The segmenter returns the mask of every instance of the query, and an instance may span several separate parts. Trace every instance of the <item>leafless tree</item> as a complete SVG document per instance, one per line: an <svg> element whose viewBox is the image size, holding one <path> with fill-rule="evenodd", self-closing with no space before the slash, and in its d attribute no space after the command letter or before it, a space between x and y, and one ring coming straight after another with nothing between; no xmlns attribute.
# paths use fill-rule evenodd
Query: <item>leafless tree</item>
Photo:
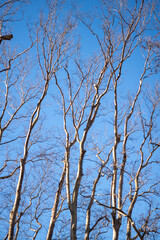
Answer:
<svg viewBox="0 0 160 240"><path fill-rule="evenodd" d="M42 103L44 100L47 93L49 82L53 75L61 66L67 55L66 53L69 46L69 42L66 42L68 36L73 26L70 23L69 19L67 19L68 23L65 23L64 28L58 32L56 25L52 33L49 37L47 31L53 26L53 22L57 16L52 14L57 13L56 8L58 7L56 3L54 5L50 4L50 11L48 19L46 19L44 24L41 17L40 28L37 32L38 39L37 44L38 62L42 74L41 81L38 83L27 82L28 73L31 69L27 69L27 62L23 56L35 45L34 41L29 48L18 54L13 57L9 56L6 50L7 46L3 46L3 51L1 65L2 68L1 73L4 78L5 76L4 86L1 93L4 100L1 104L2 108L1 121L1 146L11 145L12 149L16 141L17 144L19 139L24 139L22 143L24 153L21 158L19 153L15 161L11 156L11 160L4 160L4 164L1 169L1 180L7 179L13 176L19 179L15 191L15 200L13 200L13 207L10 212L9 229L5 239L17 239L19 229L19 225L21 218L27 210L31 207L33 200L37 198L37 196L41 196L42 193L37 193L37 186L30 192L30 203L18 214L24 189L22 191L22 187L24 180L26 163L33 161L33 157L27 161L30 148L40 139L34 139L33 130L39 119L40 111ZM4 141L2 137L7 130L13 129L13 122L17 122L22 123L20 119L23 119L25 129L22 136L20 131L17 137L15 136L9 140L4 135ZM35 231L34 239L41 227L41 225L38 220L40 214L36 218L36 212L39 205L40 198L36 207L34 219L40 227ZM14 6L9 1L0 7L4 7L6 5L10 7ZM45 49L48 42L50 46L48 54ZM6 35L2 35L1 40L8 40ZM18 166L10 166L8 162L13 162ZM41 55L43 51L44 65L41 61ZM30 107L30 100L35 107ZM39 39L42 33L42 41ZM19 170L19 175L15 174ZM16 234L15 231L16 224L17 225ZM7 10L4 14L8 14ZM56 35L54 35L55 31L57 31ZM30 227L33 232L35 230ZM20 103L18 105L18 98ZM28 121L29 126L26 125ZM11 61L12 63L12 70L11 67ZM41 154L38 158L42 157ZM3 18L1 22L4 22ZM19 166L17 163L19 160ZM37 195L34 195L36 191Z"/></svg>
<svg viewBox="0 0 160 240"><path fill-rule="evenodd" d="M159 160L160 134L159 130L160 106L160 90L158 81L159 61L158 17L155 2L115 0L111 1L103 0L95 15L84 14L74 11L70 12L66 1L48 1L45 13L41 13L39 23L36 27L36 42L31 41L31 46L21 53L8 55L5 51L1 62L1 75L3 79L1 91L4 100L1 104L1 146L4 159L0 174L1 190L7 203L3 203L1 209L2 221L7 229L7 220L10 228L5 231L4 239L35 239L44 238L48 240L55 239L114 239L156 239L160 234L159 229L160 223L159 194L160 180L158 175L159 171ZM92 51L88 50L85 56L77 32L83 29L94 44ZM37 54L37 61L33 70L30 66L27 55L29 51L35 53L35 45ZM33 81L34 71L38 69L39 81ZM3 47L11 45L11 41L2 41ZM4 195L9 188L14 197L9 194ZM15 131L14 122L18 126ZM151 30L154 23L155 28Z"/></svg>

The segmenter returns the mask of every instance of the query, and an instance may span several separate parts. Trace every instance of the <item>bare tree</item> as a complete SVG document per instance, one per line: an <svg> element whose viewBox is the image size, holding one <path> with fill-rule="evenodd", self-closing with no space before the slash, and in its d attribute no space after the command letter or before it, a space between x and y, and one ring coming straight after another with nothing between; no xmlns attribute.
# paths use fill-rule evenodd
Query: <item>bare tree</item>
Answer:
<svg viewBox="0 0 160 240"><path fill-rule="evenodd" d="M5 160L2 168L1 169L1 179L7 179L13 176L18 170L19 172L18 181L15 193L15 199L13 203L13 207L10 213L9 230L5 238L10 239L17 239L19 229L19 225L21 218L30 207L33 200L38 196L31 196L36 190L36 188L31 191L30 196L30 203L18 216L18 212L21 201L21 197L24 190L22 192L23 181L24 183L25 168L26 164L32 160L27 161L29 150L36 141L32 139L34 135L32 133L39 119L41 106L47 93L49 82L53 74L60 68L63 61L67 58L65 53L69 47L69 42L66 42L66 37L71 30L72 26L69 21L60 32L56 28L52 30L55 35L50 39L46 31L51 30L47 26L51 27L50 20L52 23L53 12L51 12L54 8L58 8L56 2L54 5L50 4L50 11L48 19L47 18L44 24L41 17L40 30L37 31L37 36L39 39L37 43L38 62L41 70L43 81L32 86L27 83L25 79L29 69L27 69L27 60L21 64L22 58L19 64L20 71L24 68L24 72L18 73L17 79L10 80L14 77L14 70L17 71L17 65L16 60L23 56L27 51L31 49L35 42L27 49L13 57L6 56L2 62L1 66L4 66L1 71L2 75L6 75L6 79L4 83L6 89L1 93L4 94L4 100L1 117L1 140L4 133L13 123L13 121L23 118L23 122L25 119L29 120L29 125L28 129L23 136L20 135L9 140L1 142L1 145L5 145L11 144L20 139L24 139L24 151L23 156L20 160L20 165L16 167L7 175L3 175L8 167L8 162L13 160ZM30 108L28 113L24 107L31 99L36 108ZM51 44L48 54L45 49L45 48L48 43ZM20 104L18 105L16 101L14 103L15 98L20 98ZM43 51L44 65L41 61L41 55ZM35 231L34 239L40 229L40 228ZM41 33L44 41L40 42L40 35ZM8 40L4 34L1 40ZM37 223L41 226L36 215L35 216ZM19 115L17 114L22 111L26 111L26 114L22 113ZM14 237L14 234L16 224L18 226ZM12 71L11 68L11 61L16 65L16 68L12 63ZM10 1L5 4L10 6ZM38 45L42 45L41 51ZM13 99L10 97L13 91ZM38 91L42 92L40 97ZM14 88L18 92L14 93ZM53 20L57 19L55 15ZM57 13L56 9L53 13ZM26 123L24 127L28 127ZM19 79L21 80L19 85ZM38 98L38 101L35 99Z"/></svg>
<svg viewBox="0 0 160 240"><path fill-rule="evenodd" d="M8 55L5 50L12 41L2 41L4 48L4 52L1 62L1 75L3 79L1 91L4 100L1 104L1 145L3 156L3 162L0 179L2 182L1 191L4 195L1 209L2 221L9 229L5 230L4 239L35 239L44 238L48 240L55 239L114 239L145 239L158 238L160 225L159 192L160 182L158 174L159 168L159 153L160 142L159 138L160 96L158 79L159 63L158 17L155 2L117 0L111 1L103 0L97 11L97 15L81 14L75 10L71 11L65 1L48 1L45 13L41 13L39 24L36 30L36 42L31 41L31 46L21 53ZM84 54L79 37L76 33L84 30L89 39L94 42L93 50ZM29 51L35 53L35 45L37 52L37 61L34 68L30 67L27 55ZM35 71L39 73L37 81L33 82ZM154 22L156 27L151 31ZM18 128L14 129L14 122ZM11 193L6 194L9 188ZM1 35L2 40L5 34Z"/></svg>

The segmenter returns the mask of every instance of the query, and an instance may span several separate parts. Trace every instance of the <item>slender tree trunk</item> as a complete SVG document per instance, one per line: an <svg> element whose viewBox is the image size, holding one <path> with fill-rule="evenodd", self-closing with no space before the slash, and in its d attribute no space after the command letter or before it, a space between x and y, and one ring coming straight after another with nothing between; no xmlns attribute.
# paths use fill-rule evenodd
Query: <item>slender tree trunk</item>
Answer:
<svg viewBox="0 0 160 240"><path fill-rule="evenodd" d="M118 240L119 232L119 228L113 227L113 236L112 240Z"/></svg>
<svg viewBox="0 0 160 240"><path fill-rule="evenodd" d="M77 229L77 208L73 209L73 212L71 216L71 240L77 240L77 233L76 235Z"/></svg>
<svg viewBox="0 0 160 240"><path fill-rule="evenodd" d="M63 184L65 177L66 172L65 169L66 169L65 166L64 167L61 177L58 188L56 194L54 204L52 209L52 213L50 221L50 223L47 235L46 240L51 240L52 238L54 228L55 224L57 217L56 219L58 205L59 203L59 199L62 189Z"/></svg>
<svg viewBox="0 0 160 240"><path fill-rule="evenodd" d="M71 214L71 240L76 240L77 238L76 234L77 230L77 208L78 194L81 181L83 175L83 171L82 167L84 156L86 151L84 149L84 144L82 141L80 148L80 156L78 170L77 176L74 188L72 201Z"/></svg>
<svg viewBox="0 0 160 240"><path fill-rule="evenodd" d="M93 201L92 201L89 206L87 210L86 222L85 237L84 239L87 240L89 240L89 236L90 230L89 232L90 228L90 221L91 207L93 203Z"/></svg>
<svg viewBox="0 0 160 240"><path fill-rule="evenodd" d="M14 236L14 229L16 221L16 216L20 202L21 198L21 192L24 175L25 167L25 159L21 159L20 164L21 162L20 171L19 179L18 181L16 193L14 205L12 211L10 213L10 221L9 225L8 240L13 240Z"/></svg>
<svg viewBox="0 0 160 240"><path fill-rule="evenodd" d="M112 181L111 194L112 198L111 199L112 203L112 207L115 208L116 208L117 202L116 187L117 189L117 163L118 165L117 158L117 147L120 140L118 134L118 126L117 122L118 116L118 111L117 94L117 80L115 80L114 87L114 104L115 108L114 119L114 130L115 140L113 148L113 176ZM113 235L113 240L118 240L119 231L121 223L119 221L116 216L116 210L114 209L112 213L112 217Z"/></svg>
<svg viewBox="0 0 160 240"><path fill-rule="evenodd" d="M131 238L131 223L128 219L127 222L127 231L126 240L130 240Z"/></svg>
<svg viewBox="0 0 160 240"><path fill-rule="evenodd" d="M8 234L8 240L13 240L14 236L14 229L16 221L16 214L17 214L20 203L21 197L21 193L24 176L26 159L27 159L28 155L28 145L31 134L32 131L39 118L41 104L43 100L47 93L49 82L49 78L47 78L42 95L31 117L28 133L27 134L25 143L24 148L24 155L22 159L20 159L20 169L19 178L17 186L15 199L14 203L13 208L10 213L9 231Z"/></svg>

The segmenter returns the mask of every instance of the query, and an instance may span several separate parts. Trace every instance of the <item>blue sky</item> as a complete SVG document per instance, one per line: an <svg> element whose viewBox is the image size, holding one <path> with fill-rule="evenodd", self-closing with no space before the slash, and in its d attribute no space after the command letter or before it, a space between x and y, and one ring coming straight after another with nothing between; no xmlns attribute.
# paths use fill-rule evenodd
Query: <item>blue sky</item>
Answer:
<svg viewBox="0 0 160 240"><path fill-rule="evenodd" d="M32 29L39 18L40 12L41 10L45 11L47 8L45 0L41 0L37 1L35 0L31 0L30 4L29 4L23 8L20 14L19 12L19 18L24 20L14 23L13 24L13 32L14 38L12 39L12 43L16 46L22 50L31 44L30 43L28 32L28 29L27 24ZM126 62L126 66L125 70L126 78L125 76L126 81L123 82L123 88L127 86L132 89L136 88L136 81L138 85L138 83L135 78L138 78L144 63L144 60L141 54L140 49L137 49L133 54L132 58L130 61ZM76 32L80 35L82 51L83 55L87 57L92 54L97 52L98 46L97 41L95 38L86 27L82 24L78 28L78 32ZM87 13L91 12L92 15L96 12L94 11L99 11L100 4L100 0L80 0L82 1L77 1L77 4L80 10L80 11L84 11ZM152 36L152 31L149 31L149 35ZM96 29L97 33L100 30ZM68 11L67 7L69 7L67 5L66 10L67 11ZM76 3L76 1L74 2L72 3ZM70 0L67 1L70 2Z"/></svg>
<svg viewBox="0 0 160 240"><path fill-rule="evenodd" d="M45 1L32 0L30 4L24 7L18 15L17 17L23 20L11 24L13 27L13 34L14 38L10 41L12 41L13 46L17 46L17 53L19 50L23 50L30 45L30 41L28 35L27 22L32 29L32 27L39 17L40 11L41 9L45 11L47 9ZM137 92L138 87L139 83L139 78L143 68L144 60L141 54L139 47L134 53L130 59L126 61L122 76L120 80L121 83L118 90L118 93L120 97L120 105L123 106L123 99L129 106L128 99L128 91L132 94ZM59 110L57 106L56 111L53 107L52 88L49 88L49 93L44 102L45 110L42 109L42 115L45 114L45 121L46 125L44 124L42 129L45 134L46 128L48 131L51 124L53 127L53 134L50 132L51 137L56 137L58 138L61 133L60 130L56 132L55 130L58 125L59 129L63 128L62 123L62 115L59 115ZM94 128L91 132L89 136L91 138L94 133L98 140L102 146L106 138L104 131L107 135L107 137L112 134L113 126L112 124L108 125L107 120L113 121L113 94L109 94L109 97L105 99L103 106L107 105L109 114L105 116L101 123L101 118L97 119L97 123L94 124ZM82 53L83 58L85 63L85 59L98 51L99 51L98 45L96 40L86 27L82 24L77 30L77 34L80 34L81 39ZM100 5L100 1L96 0L80 1L77 0L80 9L84 10L85 12L94 11L98 11L98 7ZM154 76L149 80L151 81L146 80L150 85L152 89L154 84L158 80L158 76ZM34 81L36 76L38 80L37 68L34 68L30 76L30 80ZM34 61L33 56L36 51L35 47L30 53L30 61L34 66ZM90 164L91 160L90 158L90 162L85 159L86 167L85 171L89 171L93 162ZM130 156L130 161L134 160L135 155L134 154ZM41 235L39 239L43 239L45 238ZM63 11L68 11L68 7ZM93 147L89 144L88 142L88 147ZM76 154L72 158L77 158ZM33 148L32 152L37 149ZM103 178L102 181L106 182ZM39 150L41 147L39 144ZM93 159L96 157L93 155ZM98 31L100 29L95 29ZM110 115L112 117L109 119ZM96 136L96 131L98 132ZM57 145L59 144L57 141ZM97 6L96 8L93 7Z"/></svg>

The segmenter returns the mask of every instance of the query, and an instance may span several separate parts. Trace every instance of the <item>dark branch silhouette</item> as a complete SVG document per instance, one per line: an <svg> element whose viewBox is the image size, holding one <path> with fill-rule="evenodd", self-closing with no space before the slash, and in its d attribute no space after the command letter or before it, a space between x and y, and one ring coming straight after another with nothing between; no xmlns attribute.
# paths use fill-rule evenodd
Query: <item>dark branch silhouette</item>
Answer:
<svg viewBox="0 0 160 240"><path fill-rule="evenodd" d="M7 35L0 36L0 45L2 41L5 40L11 40L13 37L13 35L11 34Z"/></svg>

